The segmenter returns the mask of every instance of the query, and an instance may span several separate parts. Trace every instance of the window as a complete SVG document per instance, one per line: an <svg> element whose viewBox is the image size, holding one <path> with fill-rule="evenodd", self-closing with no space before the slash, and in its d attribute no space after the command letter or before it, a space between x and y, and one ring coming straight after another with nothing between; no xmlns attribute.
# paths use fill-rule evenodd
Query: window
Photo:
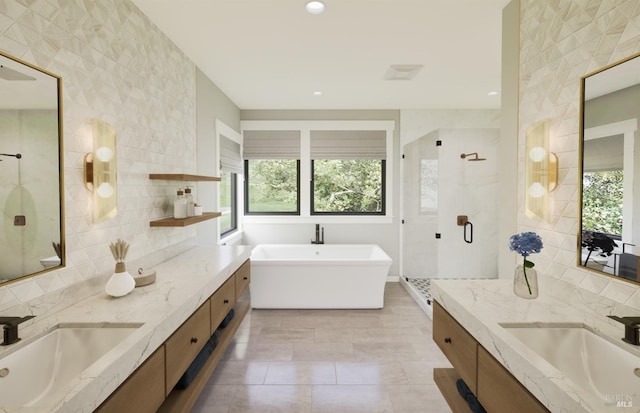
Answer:
<svg viewBox="0 0 640 413"><path fill-rule="evenodd" d="M309 221L318 216L325 216L326 221L341 222L343 216L363 222L387 222L392 219L393 205L390 201L393 179L393 121L313 121L243 121L244 197L244 212L249 222L288 222L290 216L297 215L300 221Z"/></svg>
<svg viewBox="0 0 640 413"><path fill-rule="evenodd" d="M583 192L582 229L584 230L616 235L622 235L623 209L623 170L613 170L611 171L605 171L585 172L583 175Z"/></svg>
<svg viewBox="0 0 640 413"><path fill-rule="evenodd" d="M245 213L250 214L299 214L299 161L286 159L269 160L261 160L253 159L245 161L245 186L246 190L245 197Z"/></svg>
<svg viewBox="0 0 640 413"><path fill-rule="evenodd" d="M237 229L237 198L236 194L237 180L237 174L229 172L223 170L221 173L220 192L220 210L222 214L220 218L220 234L223 236L232 232Z"/></svg>
<svg viewBox="0 0 640 413"><path fill-rule="evenodd" d="M249 215L253 214L270 215L282 214L299 215L300 211L299 191L300 185L300 131L245 131L244 136L245 180L245 214Z"/></svg>
<svg viewBox="0 0 640 413"><path fill-rule="evenodd" d="M216 124L216 129L221 132L219 136L220 169L219 202L219 209L222 215L219 220L219 232L221 238L234 232L239 229L238 214L238 206L237 177L243 173L243 164L241 154L241 137L233 130L220 122ZM235 139L231 139L226 135L235 137Z"/></svg>
<svg viewBox="0 0 640 413"><path fill-rule="evenodd" d="M385 160L367 160L354 159L350 160L312 160L312 214L384 214Z"/></svg>
<svg viewBox="0 0 640 413"><path fill-rule="evenodd" d="M385 181L386 131L350 130L323 130L310 132L310 152L312 173L311 214L368 215L385 215Z"/></svg>

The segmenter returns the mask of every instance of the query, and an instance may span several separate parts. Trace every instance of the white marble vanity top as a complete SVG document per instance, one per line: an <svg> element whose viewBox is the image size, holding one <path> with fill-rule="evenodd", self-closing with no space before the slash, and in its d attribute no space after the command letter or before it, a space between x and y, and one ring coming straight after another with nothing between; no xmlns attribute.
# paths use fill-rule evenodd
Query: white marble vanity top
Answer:
<svg viewBox="0 0 640 413"><path fill-rule="evenodd" d="M137 288L125 297L113 298L102 292L83 299L71 306L52 315L34 318L33 322L20 329L21 343L0 348L0 357L18 346L26 344L60 323L144 323L139 328L95 363L62 392L46 398L46 403L39 403L37 407L4 407L0 399L0 412L92 412L184 322L199 306L207 300L240 265L250 257L251 248L242 246L194 247L193 248L150 269L156 271L157 279L154 284Z"/></svg>
<svg viewBox="0 0 640 413"><path fill-rule="evenodd" d="M594 295L549 277L540 277L540 297L531 301L514 296L511 280L434 280L432 295L467 331L537 398L552 412L574 413L579 412L640 412L640 383L637 393L633 395L633 408L623 408L607 405L607 401L579 387L503 328L499 323L529 323L534 322L583 324L590 327L599 335L640 357L640 347L624 343L620 338L625 334L623 325L607 318L607 313L622 316L637 315L637 311L606 302Z"/></svg>

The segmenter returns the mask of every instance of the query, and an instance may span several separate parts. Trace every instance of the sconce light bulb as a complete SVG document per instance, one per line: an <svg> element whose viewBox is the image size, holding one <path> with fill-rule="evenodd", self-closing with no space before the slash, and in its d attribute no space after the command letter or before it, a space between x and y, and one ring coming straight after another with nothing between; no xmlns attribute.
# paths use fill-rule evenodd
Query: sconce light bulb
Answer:
<svg viewBox="0 0 640 413"><path fill-rule="evenodd" d="M100 161L104 162L107 162L113 157L114 153L112 149L107 147L102 146L104 147L100 147L95 151L95 155Z"/></svg>
<svg viewBox="0 0 640 413"><path fill-rule="evenodd" d="M99 197L104 198L110 198L114 193L114 189L112 185L109 183L105 182L101 184L100 184L98 188L97 189L97 193Z"/></svg>
<svg viewBox="0 0 640 413"><path fill-rule="evenodd" d="M546 190L542 184L538 182L534 182L529 188L528 191L529 195L534 198L539 198L543 197L546 192Z"/></svg>
<svg viewBox="0 0 640 413"><path fill-rule="evenodd" d="M535 147L533 147L529 152L529 157L532 161L536 162L540 162L545 158L546 154L547 153L545 149L539 146Z"/></svg>

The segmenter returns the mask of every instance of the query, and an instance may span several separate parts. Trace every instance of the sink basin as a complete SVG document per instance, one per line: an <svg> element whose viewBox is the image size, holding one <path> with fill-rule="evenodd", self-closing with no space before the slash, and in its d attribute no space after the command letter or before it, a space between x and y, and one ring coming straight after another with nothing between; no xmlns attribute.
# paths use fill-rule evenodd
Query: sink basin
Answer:
<svg viewBox="0 0 640 413"><path fill-rule="evenodd" d="M501 326L521 341L576 384L605 402L613 400L620 395L636 395L640 386L640 358L598 335L584 325L563 326L555 325L506 325Z"/></svg>
<svg viewBox="0 0 640 413"><path fill-rule="evenodd" d="M5 407L12 406L34 406L46 396L52 394L68 385L76 377L127 337L142 324L72 325L60 324L36 340L19 344L17 349L0 359L0 404Z"/></svg>

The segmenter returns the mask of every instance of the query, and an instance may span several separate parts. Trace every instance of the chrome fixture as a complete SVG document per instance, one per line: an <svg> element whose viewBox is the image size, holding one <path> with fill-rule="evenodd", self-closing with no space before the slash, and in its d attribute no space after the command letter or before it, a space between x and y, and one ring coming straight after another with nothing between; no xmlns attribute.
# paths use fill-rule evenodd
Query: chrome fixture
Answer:
<svg viewBox="0 0 640 413"><path fill-rule="evenodd" d="M0 317L0 324L4 324L3 331L3 336L4 340L1 345L5 346L8 345L13 344L21 340L18 335L18 325L34 317L35 316L27 316L23 317Z"/></svg>
<svg viewBox="0 0 640 413"><path fill-rule="evenodd" d="M640 317L629 317L607 316L610 318L621 323L625 325L625 336L622 340L633 345L640 345Z"/></svg>
<svg viewBox="0 0 640 413"><path fill-rule="evenodd" d="M460 155L461 160L462 159L464 159L470 156L474 156L474 158L470 159L467 160L470 161L483 161L487 159L485 158L479 158L478 153L476 152L473 153L463 154Z"/></svg>
<svg viewBox="0 0 640 413"><path fill-rule="evenodd" d="M324 227L320 228L320 224L316 224L315 227L315 240L311 240L312 245L313 244L324 244Z"/></svg>
<svg viewBox="0 0 640 413"><path fill-rule="evenodd" d="M18 159L21 159L22 155L20 153L14 154L10 154L0 153L0 156L14 157ZM1 158L0 161L2 161Z"/></svg>

